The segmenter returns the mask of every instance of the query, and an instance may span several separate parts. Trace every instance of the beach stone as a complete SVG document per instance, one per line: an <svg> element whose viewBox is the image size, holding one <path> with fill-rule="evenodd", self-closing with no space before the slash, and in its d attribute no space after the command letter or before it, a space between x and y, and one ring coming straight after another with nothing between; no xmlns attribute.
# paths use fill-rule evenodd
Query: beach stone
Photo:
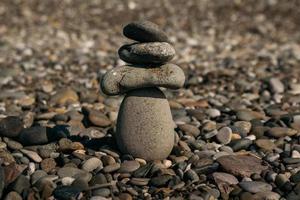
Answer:
<svg viewBox="0 0 300 200"><path fill-rule="evenodd" d="M270 88L273 93L283 93L285 89L284 85L283 84L280 79L276 78L271 78L269 81Z"/></svg>
<svg viewBox="0 0 300 200"><path fill-rule="evenodd" d="M29 189L30 187L30 182L28 178L24 175L21 175L13 182L11 187L12 189L13 190L19 193L20 194L22 194L23 191Z"/></svg>
<svg viewBox="0 0 300 200"><path fill-rule="evenodd" d="M64 105L72 103L78 102L79 98L77 94L73 89L69 88L64 88L58 91L51 97L50 102L51 105Z"/></svg>
<svg viewBox="0 0 300 200"><path fill-rule="evenodd" d="M276 148L276 147L275 143L268 139L257 139L255 142L256 145L260 148L265 151L271 151Z"/></svg>
<svg viewBox="0 0 300 200"><path fill-rule="evenodd" d="M230 143L232 135L232 131L230 127L224 127L220 129L219 129L217 134L216 137L217 141L222 144L226 144Z"/></svg>
<svg viewBox="0 0 300 200"><path fill-rule="evenodd" d="M136 43L123 45L118 51L119 57L124 61L128 63L137 64L141 65L142 64L160 64L165 63L171 60L175 55L175 51L173 47L168 43L164 42L153 42L149 43Z"/></svg>
<svg viewBox="0 0 300 200"><path fill-rule="evenodd" d="M8 193L4 199L5 200L22 200L22 196L21 198L20 194L16 193L18 192L12 191L9 193Z"/></svg>
<svg viewBox="0 0 300 200"><path fill-rule="evenodd" d="M110 199L105 197L99 196L92 196L92 198L91 196L89 200L110 200Z"/></svg>
<svg viewBox="0 0 300 200"><path fill-rule="evenodd" d="M156 87L163 87L172 89L176 89L180 88L184 85L185 77L184 73L181 68L173 64L165 64L158 68L144 68L133 66L122 66L114 68L105 74L101 82L101 87L103 92L108 95L115 95L122 94L131 90L142 88L158 86Z"/></svg>
<svg viewBox="0 0 300 200"><path fill-rule="evenodd" d="M179 127L178 128L187 134L191 135L195 137L199 136L200 132L199 128L193 125L189 124L181 124L177 126Z"/></svg>
<svg viewBox="0 0 300 200"><path fill-rule="evenodd" d="M251 197L252 199L250 200L278 200L280 199L280 195L277 193L270 191L262 191L264 192L259 192L255 194Z"/></svg>
<svg viewBox="0 0 300 200"><path fill-rule="evenodd" d="M27 146L30 145L36 145L45 144L53 140L55 138L50 138L53 136L51 136L49 128L40 126L35 126L33 127L27 128L21 131L19 138L19 140L22 144Z"/></svg>
<svg viewBox="0 0 300 200"><path fill-rule="evenodd" d="M98 184L103 184L107 183L107 180L104 174L100 173L96 174L96 175L92 177L92 179L90 183L92 186Z"/></svg>
<svg viewBox="0 0 300 200"><path fill-rule="evenodd" d="M212 175L216 183L221 182L227 183L229 185L235 185L239 183L238 179L234 176L230 174L222 172L214 172Z"/></svg>
<svg viewBox="0 0 300 200"><path fill-rule="evenodd" d="M56 184L52 181L46 178L44 178L40 179L36 184L35 187L37 187L39 189L41 196L42 199L49 199L53 194L54 189L56 188Z"/></svg>
<svg viewBox="0 0 300 200"><path fill-rule="evenodd" d="M21 173L22 175L22 173L27 167L27 165L19 165L15 163L12 163L4 167L5 181L5 185L8 185L16 180L17 176L18 178ZM3 180L2 178L1 180Z"/></svg>
<svg viewBox="0 0 300 200"><path fill-rule="evenodd" d="M141 42L169 42L168 36L167 36L165 32L160 29L159 26L149 21L144 21L138 21L127 24L123 29L123 34L130 39L135 40Z"/></svg>
<svg viewBox="0 0 300 200"><path fill-rule="evenodd" d="M102 161L104 166L110 165L116 163L115 159L113 159L115 158L109 155L105 155L101 157L101 161Z"/></svg>
<svg viewBox="0 0 300 200"><path fill-rule="evenodd" d="M54 159L52 158L47 158L43 160L42 161L40 165L42 170L43 170L48 173L52 171L54 168L55 170L56 164L56 163Z"/></svg>
<svg viewBox="0 0 300 200"><path fill-rule="evenodd" d="M36 152L25 149L21 149L20 151L35 162L39 163L43 160L42 159Z"/></svg>
<svg viewBox="0 0 300 200"><path fill-rule="evenodd" d="M150 184L157 187L161 187L167 184L172 178L172 176L170 175L160 175L162 176L154 177L150 180ZM197 175L198 179L200 178Z"/></svg>
<svg viewBox="0 0 300 200"><path fill-rule="evenodd" d="M140 167L140 163L138 161L134 160L130 161L126 161L122 162L119 170L118 171L118 172L123 173L130 173L136 170Z"/></svg>
<svg viewBox="0 0 300 200"><path fill-rule="evenodd" d="M82 169L86 171L90 172L100 167L101 167L102 169L103 165L100 159L98 158L95 157L91 158L85 161L83 165L82 164Z"/></svg>
<svg viewBox="0 0 300 200"><path fill-rule="evenodd" d="M134 185L141 186L143 186L148 185L148 184L150 180L149 178L131 178L130 183Z"/></svg>
<svg viewBox="0 0 300 200"><path fill-rule="evenodd" d="M4 138L5 143L6 143L8 148L14 150L18 150L23 148L23 145L20 143L11 139L7 138L6 139Z"/></svg>
<svg viewBox="0 0 300 200"><path fill-rule="evenodd" d="M78 175L86 174L87 172L83 170L77 168L71 167L63 167L59 169L58 168L57 174L60 178L69 177L74 177Z"/></svg>
<svg viewBox="0 0 300 200"><path fill-rule="evenodd" d="M234 186L239 183L239 182L236 177L230 174L222 172L214 172L212 175L213 178L222 196L227 196L233 189L234 191Z"/></svg>
<svg viewBox="0 0 300 200"><path fill-rule="evenodd" d="M126 95L120 108L118 117L116 138L118 146L123 153L131 154L132 156L142 158L146 160L163 160L169 155L173 147L174 141L174 129L172 117L168 102L164 94L157 88L145 88L143 89L133 90Z"/></svg>
<svg viewBox="0 0 300 200"><path fill-rule="evenodd" d="M72 152L78 150L83 150L84 148L84 146L79 142L73 142L69 139L67 138L63 138L61 139L60 139L58 143L59 145L59 150L63 152Z"/></svg>
<svg viewBox="0 0 300 200"><path fill-rule="evenodd" d="M190 169L189 170L185 172L184 177L185 179L191 181L193 183L199 181L199 177L198 175L194 170Z"/></svg>
<svg viewBox="0 0 300 200"><path fill-rule="evenodd" d="M245 150L249 148L249 147L253 142L253 141L246 138L241 139L233 140L230 144L231 147L233 151Z"/></svg>
<svg viewBox="0 0 300 200"><path fill-rule="evenodd" d="M118 198L121 200L132 200L133 199L131 195L128 193L123 193L119 194Z"/></svg>
<svg viewBox="0 0 300 200"><path fill-rule="evenodd" d="M0 142L0 149L6 149L7 148L7 144L3 142Z"/></svg>
<svg viewBox="0 0 300 200"><path fill-rule="evenodd" d="M13 116L8 116L0 121L0 136L5 137L10 137L8 138L16 137L18 136L23 128L24 125L22 121L19 117Z"/></svg>
<svg viewBox="0 0 300 200"><path fill-rule="evenodd" d="M248 192L255 193L261 192L270 191L272 190L272 186L269 184L264 182L258 181L243 181L239 183L239 186L243 189Z"/></svg>
<svg viewBox="0 0 300 200"><path fill-rule="evenodd" d="M288 136L293 136L298 133L298 131L290 128L282 127L274 127L270 129L267 132L267 134L273 137L278 138Z"/></svg>
<svg viewBox="0 0 300 200"><path fill-rule="evenodd" d="M4 163L8 163L8 164L16 162L15 161L15 159L11 153L4 149L0 149L0 161L1 159Z"/></svg>
<svg viewBox="0 0 300 200"><path fill-rule="evenodd" d="M295 183L299 183L300 181L300 171L298 171L298 172L294 174L290 177L291 181Z"/></svg>
<svg viewBox="0 0 300 200"><path fill-rule="evenodd" d="M80 189L82 191L87 190L89 189L89 185L87 180L85 178L81 178L80 176L74 180L71 185L74 187L76 187Z"/></svg>
<svg viewBox="0 0 300 200"><path fill-rule="evenodd" d="M79 188L72 186L61 186L57 187L54 191L53 194L56 199L62 200L66 200L77 199L78 195L79 197L80 192L81 192Z"/></svg>
<svg viewBox="0 0 300 200"><path fill-rule="evenodd" d="M75 178L69 177L65 177L61 179L62 186L63 185L65 186L72 185L73 181L74 183Z"/></svg>
<svg viewBox="0 0 300 200"><path fill-rule="evenodd" d="M247 135L250 131L252 126L250 122L246 121L238 121L234 123L234 126L238 128L239 133L242 135Z"/></svg>
<svg viewBox="0 0 300 200"><path fill-rule="evenodd" d="M103 113L97 110L91 109L89 109L88 114L88 118L91 123L96 126L105 127L110 125L111 123L111 122L107 116Z"/></svg>
<svg viewBox="0 0 300 200"><path fill-rule="evenodd" d="M31 176L31 181L32 185L36 183L37 181L43 177L47 176L47 173L45 171L41 170L38 170L34 172Z"/></svg>
<svg viewBox="0 0 300 200"><path fill-rule="evenodd" d="M110 189L106 188L98 188L100 189L96 189L92 191L92 194L95 196L109 197L111 193Z"/></svg>
<svg viewBox="0 0 300 200"><path fill-rule="evenodd" d="M250 121L254 119L263 119L265 118L265 114L258 112L250 110L242 109L243 110L238 110L236 114L237 118L242 121Z"/></svg>
<svg viewBox="0 0 300 200"><path fill-rule="evenodd" d="M209 116L209 117L214 118L221 116L221 112L217 109L216 109L210 108L212 109L207 109L205 113Z"/></svg>
<svg viewBox="0 0 300 200"><path fill-rule="evenodd" d="M217 161L225 171L235 176L244 177L250 177L253 173L259 174L264 170L268 168L268 166L264 165L262 165L262 160L259 159L253 156L247 155L229 155L227 156L223 156L217 159Z"/></svg>
<svg viewBox="0 0 300 200"><path fill-rule="evenodd" d="M106 173L108 173L116 171L119 169L120 169L120 163L113 163L115 164L108 165L103 168L103 171Z"/></svg>

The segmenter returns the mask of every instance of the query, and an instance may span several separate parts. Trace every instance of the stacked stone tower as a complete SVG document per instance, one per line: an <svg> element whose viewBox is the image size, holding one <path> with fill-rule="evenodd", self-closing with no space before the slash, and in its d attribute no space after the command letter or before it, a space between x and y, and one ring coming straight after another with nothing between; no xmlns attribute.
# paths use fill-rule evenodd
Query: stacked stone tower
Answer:
<svg viewBox="0 0 300 200"><path fill-rule="evenodd" d="M173 89L178 89L184 85L185 77L181 68L173 64L166 63L175 56L175 51L171 44L166 34L160 30L158 26L148 21L134 22L126 25L123 30L123 34L130 39L137 41L131 44L122 46L118 52L120 58L130 64L114 68L105 74L101 82L101 87L103 92L108 95L118 95L127 93L120 107L117 122L116 140L121 151L147 160L160 160L166 158L170 153L174 144L174 125L168 101L163 93L158 87L163 87Z"/></svg>

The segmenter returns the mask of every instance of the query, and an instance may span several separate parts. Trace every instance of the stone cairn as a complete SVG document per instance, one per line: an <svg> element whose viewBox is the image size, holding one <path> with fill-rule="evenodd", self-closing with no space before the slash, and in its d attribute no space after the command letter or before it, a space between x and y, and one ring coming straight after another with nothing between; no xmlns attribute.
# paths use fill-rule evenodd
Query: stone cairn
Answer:
<svg viewBox="0 0 300 200"><path fill-rule="evenodd" d="M116 138L119 149L124 153L148 160L158 160L165 159L170 153L174 144L174 124L168 102L164 94L158 87L177 89L184 85L185 77L181 68L173 64L166 63L175 56L175 51L170 43L166 33L159 29L157 25L147 21L134 22L125 26L122 33L127 37L138 42L122 46L118 52L120 58L124 61L131 64L114 68L106 73L103 77L101 83L101 87L103 92L108 95L118 95L127 93L120 107L117 122Z"/></svg>

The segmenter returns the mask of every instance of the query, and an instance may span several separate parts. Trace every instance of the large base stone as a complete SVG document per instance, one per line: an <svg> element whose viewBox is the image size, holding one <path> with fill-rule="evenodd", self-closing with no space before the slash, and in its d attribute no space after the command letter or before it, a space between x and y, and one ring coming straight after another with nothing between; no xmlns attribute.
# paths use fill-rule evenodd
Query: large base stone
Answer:
<svg viewBox="0 0 300 200"><path fill-rule="evenodd" d="M170 153L174 144L174 125L169 105L165 95L157 88L144 88L130 91L125 97L120 107L117 124L117 130L116 137L117 143L121 151L146 160L158 160L165 159Z"/></svg>

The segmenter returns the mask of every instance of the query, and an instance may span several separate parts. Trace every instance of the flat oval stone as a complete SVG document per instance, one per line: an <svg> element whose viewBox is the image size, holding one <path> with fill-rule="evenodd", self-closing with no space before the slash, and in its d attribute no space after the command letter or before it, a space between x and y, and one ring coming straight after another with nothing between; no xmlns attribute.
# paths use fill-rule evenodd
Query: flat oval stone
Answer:
<svg viewBox="0 0 300 200"><path fill-rule="evenodd" d="M130 173L136 170L140 167L140 163L138 161L134 160L130 161L123 161L125 162L121 163L121 166L119 170L120 173Z"/></svg>
<svg viewBox="0 0 300 200"><path fill-rule="evenodd" d="M153 42L158 41L163 42L167 42L169 41L168 37L165 32L164 32L155 24L149 21L138 21L130 23L123 28L123 35L131 39L142 42Z"/></svg>
<svg viewBox="0 0 300 200"><path fill-rule="evenodd" d="M101 82L101 87L103 92L108 95L116 95L124 93L134 89L149 87L163 87L173 89L178 89L184 85L185 77L184 73L181 68L173 64L167 64L157 68L145 68L130 66L123 66L114 68L110 71L105 74Z"/></svg>
<svg viewBox="0 0 300 200"><path fill-rule="evenodd" d="M90 172L98 168L99 167L103 168L102 167L102 163L101 160L95 157L93 157L85 161L83 165L82 164L82 169L86 171Z"/></svg>
<svg viewBox="0 0 300 200"><path fill-rule="evenodd" d="M270 191L272 190L272 186L269 184L264 182L258 181L243 181L239 183L239 186L243 189L248 192L255 193L261 192Z"/></svg>
<svg viewBox="0 0 300 200"><path fill-rule="evenodd" d="M50 137L49 130L47 127L38 126L34 126L34 127L27 128L22 130L19 136L19 138L20 142L24 145L34 145L45 144L52 140Z"/></svg>
<svg viewBox="0 0 300 200"><path fill-rule="evenodd" d="M165 63L171 60L175 55L175 51L173 47L168 43L164 42L153 42L149 43L136 43L123 45L118 51L119 57L124 61L129 63L138 64L160 64Z"/></svg>
<svg viewBox="0 0 300 200"><path fill-rule="evenodd" d="M164 94L157 88L144 88L131 91L125 97L120 107L118 119L116 137L117 143L121 151L146 160L161 160L166 158L170 153L173 147L174 141L174 129L172 117L168 102Z"/></svg>

